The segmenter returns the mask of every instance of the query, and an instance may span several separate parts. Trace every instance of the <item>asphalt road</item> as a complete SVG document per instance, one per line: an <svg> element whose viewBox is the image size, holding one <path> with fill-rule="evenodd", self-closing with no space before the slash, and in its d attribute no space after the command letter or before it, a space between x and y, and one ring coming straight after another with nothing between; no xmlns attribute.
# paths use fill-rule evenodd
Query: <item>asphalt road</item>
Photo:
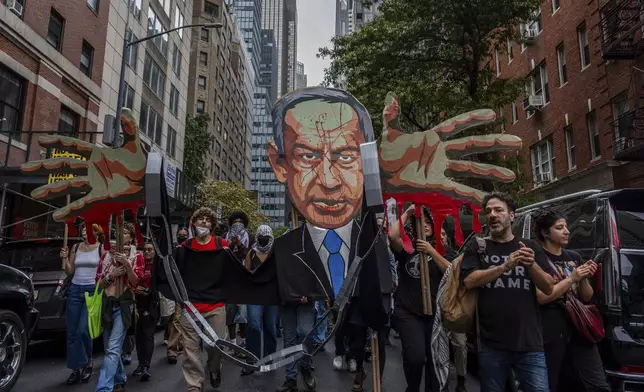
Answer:
<svg viewBox="0 0 644 392"><path fill-rule="evenodd" d="M12 392L33 392L37 391L56 392L94 392L102 360L102 353L96 353L94 361L95 371L89 383L72 386L64 385L69 373L65 366L65 348L64 339L57 341L48 341L32 342L28 350L27 359L22 373ZM165 360L165 347L161 345L163 334L157 333L155 350L151 368L152 378L149 382L143 383L132 377L128 379L127 391L186 391L181 370L181 356L177 365L169 365ZM272 392L284 381L284 372L280 369L273 373L252 375L240 378L240 369L226 361L223 366L223 382L218 391L253 392ZM318 354L314 359L318 387L317 392L350 392L353 375L345 371L336 371L332 370L333 346L329 344L326 351ZM383 382L382 392L403 392L406 385L403 373L400 349L400 341L392 338L393 346L387 348L387 360ZM470 392L479 392L478 381L468 376L468 388ZM128 377L136 366L136 360L134 357L133 364L127 367ZM371 391L371 381L365 382L365 391ZM205 391L212 391L207 381ZM455 376L452 367L451 378Z"/></svg>

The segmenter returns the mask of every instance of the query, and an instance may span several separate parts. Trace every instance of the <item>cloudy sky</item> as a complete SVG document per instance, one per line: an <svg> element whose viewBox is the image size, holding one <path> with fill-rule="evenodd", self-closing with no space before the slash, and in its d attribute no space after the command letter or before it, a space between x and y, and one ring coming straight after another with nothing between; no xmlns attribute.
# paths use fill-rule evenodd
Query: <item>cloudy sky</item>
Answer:
<svg viewBox="0 0 644 392"><path fill-rule="evenodd" d="M324 69L328 67L329 61L316 58L318 52L318 48L330 45L330 41L335 32L335 0L298 0L298 43L298 61L304 63L305 72L308 76L308 86L316 86L320 84L324 77Z"/></svg>

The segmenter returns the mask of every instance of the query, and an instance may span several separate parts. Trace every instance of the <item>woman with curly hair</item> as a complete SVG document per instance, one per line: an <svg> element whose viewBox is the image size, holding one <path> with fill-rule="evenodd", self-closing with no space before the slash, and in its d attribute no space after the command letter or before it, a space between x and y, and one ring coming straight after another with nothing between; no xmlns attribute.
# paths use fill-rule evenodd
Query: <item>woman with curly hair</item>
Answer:
<svg viewBox="0 0 644 392"><path fill-rule="evenodd" d="M573 295L583 302L589 302L594 293L589 280L597 271L597 264L592 260L584 261L579 253L564 248L569 244L569 232L565 217L556 211L547 209L538 211L534 217L535 231L551 264L551 273L557 281L551 294L547 295L537 289L537 298L541 306L541 312L545 355L548 372L550 391L610 391L596 344L585 340L576 331L566 311L566 295Z"/></svg>

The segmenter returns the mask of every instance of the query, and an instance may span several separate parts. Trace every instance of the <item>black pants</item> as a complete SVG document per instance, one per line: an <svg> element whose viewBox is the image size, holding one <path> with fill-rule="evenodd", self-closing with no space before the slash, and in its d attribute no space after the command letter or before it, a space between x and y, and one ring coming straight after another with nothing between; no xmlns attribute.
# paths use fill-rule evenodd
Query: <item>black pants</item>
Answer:
<svg viewBox="0 0 644 392"><path fill-rule="evenodd" d="M606 379L603 364L596 344L583 341L580 337L572 337L569 343L563 350L560 348L555 349L546 347L546 356L548 368L548 372L558 373L558 382L555 387L551 387L551 392L579 391L582 392L610 392L611 388ZM554 353L562 358L558 368L555 367L551 368L548 356ZM560 351L564 351L563 356Z"/></svg>
<svg viewBox="0 0 644 392"><path fill-rule="evenodd" d="M144 367L150 367L151 360L153 355L154 347L154 336L156 329L158 318L158 312L151 300L151 296L147 295L137 296L137 305L138 317L136 327L136 345L137 355L139 362L139 366Z"/></svg>
<svg viewBox="0 0 644 392"><path fill-rule="evenodd" d="M400 335L402 344L403 364L403 368L407 384L406 392L420 392L420 386L423 375L423 371L425 371L425 392L439 392L440 387L434 369L431 350L431 337L434 318L431 316L420 316L410 312L402 307L398 306L395 310L393 326Z"/></svg>
<svg viewBox="0 0 644 392"><path fill-rule="evenodd" d="M349 355L356 361L358 370L363 368L365 354L365 345L366 347L368 336L368 327L354 324L348 324L348 328L350 329L350 350ZM383 374L386 360L385 340L386 328L384 327L378 331L378 346L380 362L380 371L381 379Z"/></svg>
<svg viewBox="0 0 644 392"><path fill-rule="evenodd" d="M343 356L347 355L347 346L348 346L347 342L349 334L348 327L349 329L349 325L345 319L342 320L336 320L337 323L339 323L338 327L334 336L335 352L335 356Z"/></svg>

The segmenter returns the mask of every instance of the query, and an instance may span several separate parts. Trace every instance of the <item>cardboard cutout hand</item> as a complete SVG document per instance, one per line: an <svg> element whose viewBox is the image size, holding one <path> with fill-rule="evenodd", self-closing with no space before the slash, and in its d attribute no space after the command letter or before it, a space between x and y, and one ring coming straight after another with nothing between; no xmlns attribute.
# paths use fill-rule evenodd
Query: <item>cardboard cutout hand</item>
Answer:
<svg viewBox="0 0 644 392"><path fill-rule="evenodd" d="M74 178L49 184L37 188L30 194L37 199L49 199L74 194L86 193L76 200L54 212L53 217L56 221L67 222L81 215L87 222L98 223L104 225L108 222L112 214L117 214L126 209L135 211L144 201L144 183L147 157L141 146L136 122L130 110L124 109L121 118L124 140L123 146L116 148L103 147L74 138L57 135L48 135L39 137L39 144L45 148L58 148L84 157L88 160L83 161L69 157L64 157L28 162L20 166L24 174L48 174L55 173L76 174Z"/></svg>
<svg viewBox="0 0 644 392"><path fill-rule="evenodd" d="M458 159L468 155L488 152L517 151L521 149L521 139L512 135L498 134L479 136L473 136L447 140L467 129L494 122L496 115L494 111L487 109L472 111L449 119L429 130L423 132L405 133L401 131L398 122L400 111L398 98L390 93L387 97L383 115L384 128L379 148L379 160L383 181L384 192L389 195L423 193L434 192L479 205L483 197L483 192L452 180L451 178L483 178L506 182L512 182L516 176L511 170L493 165Z"/></svg>

